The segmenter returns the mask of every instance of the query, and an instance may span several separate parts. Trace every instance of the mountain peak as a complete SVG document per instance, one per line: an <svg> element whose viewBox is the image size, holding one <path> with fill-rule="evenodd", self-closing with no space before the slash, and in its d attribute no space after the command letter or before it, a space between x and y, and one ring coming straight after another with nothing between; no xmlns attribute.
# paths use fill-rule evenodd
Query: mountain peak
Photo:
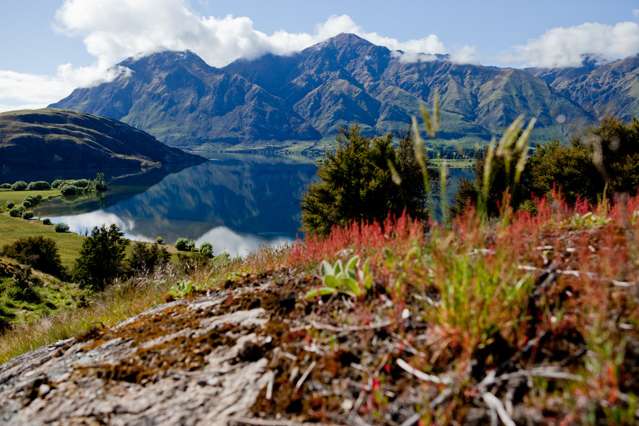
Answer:
<svg viewBox="0 0 639 426"><path fill-rule="evenodd" d="M374 44L363 38L362 38L355 34L351 33L341 33L313 46L312 46L306 50L318 50L329 46L334 47L340 49L359 47L365 47L374 46Z"/></svg>
<svg viewBox="0 0 639 426"><path fill-rule="evenodd" d="M199 67L210 68L210 66L200 57L195 53L189 50L179 51L165 50L167 51L161 51L142 56L130 57L121 62L119 65L133 69L137 66L150 66L165 67L168 65L182 63L186 63L195 65Z"/></svg>

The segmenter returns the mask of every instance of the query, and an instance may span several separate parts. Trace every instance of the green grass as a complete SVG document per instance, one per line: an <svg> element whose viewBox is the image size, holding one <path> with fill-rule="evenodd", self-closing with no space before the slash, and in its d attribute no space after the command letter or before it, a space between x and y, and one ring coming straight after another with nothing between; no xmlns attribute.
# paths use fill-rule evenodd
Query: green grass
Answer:
<svg viewBox="0 0 639 426"><path fill-rule="evenodd" d="M50 199L62 195L58 189L52 189L50 190L22 191L0 190L0 207L4 207L8 202L12 202L17 205L21 204L24 199L28 196L36 196L40 195L43 200Z"/></svg>
<svg viewBox="0 0 639 426"><path fill-rule="evenodd" d="M41 222L33 220L29 221L18 218L13 218L5 214L0 214L0 247L11 243L20 238L40 236L53 239L58 247L62 262L65 267L71 268L79 254L82 246L83 237L73 233L56 233L53 226L43 225Z"/></svg>

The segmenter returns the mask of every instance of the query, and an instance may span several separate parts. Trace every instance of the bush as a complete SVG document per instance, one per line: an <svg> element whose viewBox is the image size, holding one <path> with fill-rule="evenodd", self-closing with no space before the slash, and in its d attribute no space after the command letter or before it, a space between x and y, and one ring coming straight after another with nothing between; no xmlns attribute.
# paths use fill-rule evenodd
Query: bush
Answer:
<svg viewBox="0 0 639 426"><path fill-rule="evenodd" d="M22 214L22 218L26 220L30 220L34 218L34 213L31 211L26 211Z"/></svg>
<svg viewBox="0 0 639 426"><path fill-rule="evenodd" d="M527 162L521 176L521 183L516 189L508 188L505 183L505 163L497 161L493 163L493 182L488 198L488 209L491 214L497 214L499 204L505 191L509 191L513 207L527 206L532 198L545 196L554 189L559 190L568 202L573 203L579 199L595 202L602 197L607 184L607 195L612 198L617 193L629 193L634 195L639 187L639 121L635 119L629 125L615 119L604 119L599 127L591 129L586 137L575 139L568 146L556 141L537 147ZM462 183L457 202L458 206L475 200L480 183L485 160L482 156L476 163L476 179L474 183L468 182Z"/></svg>
<svg viewBox="0 0 639 426"><path fill-rule="evenodd" d="M10 210L9 213L11 217L19 218L22 217L23 214L25 210L23 207L19 206L20 207L15 207Z"/></svg>
<svg viewBox="0 0 639 426"><path fill-rule="evenodd" d="M25 265L28 265L37 270L61 278L66 276L65 270L61 262L57 246L54 240L42 237L25 237L17 240L11 244L3 247L2 251L2 255L12 258Z"/></svg>
<svg viewBox="0 0 639 426"><path fill-rule="evenodd" d="M411 217L422 218L426 217L424 181L417 161L413 142L407 138L401 141L398 148L393 147L392 135L370 139L362 136L358 127L354 127L340 135L336 152L327 154L318 169L319 182L312 184L302 201L303 222L306 230L313 233L326 234L335 226L344 226L353 221L364 222L383 221L390 215L400 216L405 210ZM395 165L396 173L402 182L397 182L391 166Z"/></svg>
<svg viewBox="0 0 639 426"><path fill-rule="evenodd" d="M85 179L77 179L79 180L72 181L71 184L79 188L85 189L89 187L91 183L89 180Z"/></svg>
<svg viewBox="0 0 639 426"><path fill-rule="evenodd" d="M65 182L65 181L60 179L56 179L51 183L51 187L55 189L57 189L61 187Z"/></svg>
<svg viewBox="0 0 639 426"><path fill-rule="evenodd" d="M28 209L34 207L38 204L39 204L42 198L41 197L27 196L23 201L22 206L26 209Z"/></svg>
<svg viewBox="0 0 639 426"><path fill-rule="evenodd" d="M63 223L57 223L54 228L55 232L58 233L64 233L69 232L69 228L70 229L68 225Z"/></svg>
<svg viewBox="0 0 639 426"><path fill-rule="evenodd" d="M15 203L10 201L6 203L6 205L8 209L11 209L15 207Z"/></svg>
<svg viewBox="0 0 639 426"><path fill-rule="evenodd" d="M157 236L156 239L156 243L160 245L163 245L164 243L164 238L160 236Z"/></svg>
<svg viewBox="0 0 639 426"><path fill-rule="evenodd" d="M10 190L12 186L11 184L7 183L2 183L4 184L0 184L0 189Z"/></svg>
<svg viewBox="0 0 639 426"><path fill-rule="evenodd" d="M65 197L71 197L76 196L82 193L82 189L74 185L70 184L65 184L60 188L61 194Z"/></svg>
<svg viewBox="0 0 639 426"><path fill-rule="evenodd" d="M45 218L45 220L44 218L42 222L43 224L44 225L51 225L52 223L50 219L49 218Z"/></svg>
<svg viewBox="0 0 639 426"><path fill-rule="evenodd" d="M41 301L40 297L34 289L34 287L40 284L39 280L32 276L32 272L31 268L19 268L13 276L13 286L9 291L9 295L14 299L31 303L37 303Z"/></svg>
<svg viewBox="0 0 639 426"><path fill-rule="evenodd" d="M49 183L45 181L35 181L28 184L27 190L31 191L34 190L47 190L51 189L51 187Z"/></svg>
<svg viewBox="0 0 639 426"><path fill-rule="evenodd" d="M94 228L89 236L84 240L80 255L76 262L74 276L77 281L82 287L97 290L102 290L114 280L124 273L124 265L125 253L128 242L123 236L123 234L115 224L108 227L104 226Z"/></svg>
<svg viewBox="0 0 639 426"><path fill-rule="evenodd" d="M192 240L185 238L180 238L176 241L175 246L178 251L190 252L195 250L195 242Z"/></svg>
<svg viewBox="0 0 639 426"><path fill-rule="evenodd" d="M213 258L214 254L213 245L209 243L203 243L200 247L199 252L204 256L205 256L209 258Z"/></svg>
<svg viewBox="0 0 639 426"><path fill-rule="evenodd" d="M16 181L11 187L12 190L15 191L24 191L27 189L28 185L25 181Z"/></svg>
<svg viewBox="0 0 639 426"><path fill-rule="evenodd" d="M136 242L133 247L129 264L131 270L137 273L151 273L159 267L166 265L170 259L170 255L166 249L156 244L151 245L146 243Z"/></svg>

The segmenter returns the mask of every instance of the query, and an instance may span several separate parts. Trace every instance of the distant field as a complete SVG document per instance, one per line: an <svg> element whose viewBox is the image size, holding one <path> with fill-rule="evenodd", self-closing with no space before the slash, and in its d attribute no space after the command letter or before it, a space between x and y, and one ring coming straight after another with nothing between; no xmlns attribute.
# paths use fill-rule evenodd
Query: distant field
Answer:
<svg viewBox="0 0 639 426"><path fill-rule="evenodd" d="M22 191L0 190L0 208L7 202L12 202L16 204L20 204L27 196L35 196L40 195L44 199L52 198L62 195L58 189L50 189L52 190L29 191Z"/></svg>
<svg viewBox="0 0 639 426"><path fill-rule="evenodd" d="M53 226L44 225L38 221L29 221L18 218L13 218L5 214L0 214L0 247L13 242L20 238L41 236L53 239L56 243L59 250L62 262L65 267L71 268L79 254L82 244L83 238L79 235L71 233L56 233Z"/></svg>

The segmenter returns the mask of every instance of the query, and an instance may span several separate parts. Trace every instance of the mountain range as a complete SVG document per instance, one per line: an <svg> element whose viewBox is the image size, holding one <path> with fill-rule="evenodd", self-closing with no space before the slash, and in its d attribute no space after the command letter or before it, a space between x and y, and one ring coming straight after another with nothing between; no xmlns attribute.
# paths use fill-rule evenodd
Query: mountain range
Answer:
<svg viewBox="0 0 639 426"><path fill-rule="evenodd" d="M193 52L160 52L143 57L127 59L119 64L125 71L115 80L93 87L79 89L50 107L79 111L118 119L148 132L169 145L193 150L290 146L302 142L314 142L333 138L342 126L358 123L366 134L404 133L421 103L432 103L436 92L441 96L442 128L439 140L487 140L499 133L520 114L538 119L535 137L539 140L566 137L610 114L628 120L639 113L639 56L600 65L585 60L583 67L556 69L518 69L455 63L444 55L432 56L428 59L410 63L401 52L375 45L353 34L342 34L289 56L269 54L253 59L240 59L222 68L211 67Z"/></svg>
<svg viewBox="0 0 639 426"><path fill-rule="evenodd" d="M110 177L144 173L157 169L176 170L205 161L203 158L166 146L149 134L118 121L82 113L43 109L0 113L0 181L11 181L21 179L42 179L82 177L91 177L101 171Z"/></svg>

